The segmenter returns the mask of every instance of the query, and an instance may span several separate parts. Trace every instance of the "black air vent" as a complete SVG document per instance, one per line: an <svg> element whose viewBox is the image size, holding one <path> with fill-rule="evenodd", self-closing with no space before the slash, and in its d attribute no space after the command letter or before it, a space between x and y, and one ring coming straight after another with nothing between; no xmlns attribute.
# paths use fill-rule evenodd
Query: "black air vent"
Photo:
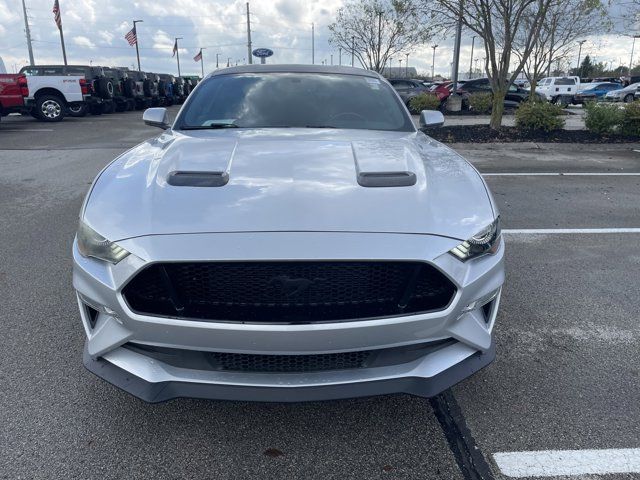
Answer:
<svg viewBox="0 0 640 480"><path fill-rule="evenodd" d="M227 172L207 172L185 171L175 171L170 173L167 180L168 184L175 186L204 187L220 187L226 185L229 180L229 176Z"/></svg>
<svg viewBox="0 0 640 480"><path fill-rule="evenodd" d="M393 187L412 186L416 184L416 175L412 172L402 171L404 172L360 172L358 175L358 183L364 187Z"/></svg>

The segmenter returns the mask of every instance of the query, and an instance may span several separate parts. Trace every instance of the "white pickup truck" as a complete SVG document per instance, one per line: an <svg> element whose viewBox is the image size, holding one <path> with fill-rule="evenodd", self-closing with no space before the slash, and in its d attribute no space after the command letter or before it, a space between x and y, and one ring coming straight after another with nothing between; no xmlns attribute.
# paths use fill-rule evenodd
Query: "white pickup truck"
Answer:
<svg viewBox="0 0 640 480"><path fill-rule="evenodd" d="M540 80L537 85L536 92L545 97L548 101L559 104L570 103L570 99L577 93L580 85L580 78L576 76L570 76L566 77L547 77Z"/></svg>
<svg viewBox="0 0 640 480"><path fill-rule="evenodd" d="M30 66L24 67L19 71L26 76L29 90L29 96L26 103L31 107L31 113L35 118L45 121L52 122L61 121L67 113L73 116L83 116L91 106L102 103L109 94L108 89L109 81L96 75L95 69L100 67L72 66L53 66ZM104 95L100 95L99 89L105 90ZM111 85L110 94L113 95L113 86Z"/></svg>

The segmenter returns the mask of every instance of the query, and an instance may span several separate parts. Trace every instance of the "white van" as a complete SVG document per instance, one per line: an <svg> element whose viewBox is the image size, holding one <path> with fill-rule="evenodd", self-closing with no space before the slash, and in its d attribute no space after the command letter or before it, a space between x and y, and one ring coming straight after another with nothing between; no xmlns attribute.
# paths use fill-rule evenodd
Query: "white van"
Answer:
<svg viewBox="0 0 640 480"><path fill-rule="evenodd" d="M563 97L575 95L578 91L580 84L580 78L576 76L569 76L565 77L548 77L541 79L537 86L536 91L545 97L548 101L557 102Z"/></svg>

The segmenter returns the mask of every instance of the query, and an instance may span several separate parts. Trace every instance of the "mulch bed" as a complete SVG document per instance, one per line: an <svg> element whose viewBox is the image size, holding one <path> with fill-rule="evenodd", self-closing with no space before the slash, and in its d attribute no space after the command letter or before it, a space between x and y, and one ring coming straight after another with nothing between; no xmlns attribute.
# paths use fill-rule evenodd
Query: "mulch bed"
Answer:
<svg viewBox="0 0 640 480"><path fill-rule="evenodd" d="M551 132L533 131L523 131L514 127L503 127L499 130L493 130L487 125L461 125L459 126L445 126L431 129L426 133L433 138L444 143L493 143L526 142L606 144L610 143L640 143L640 137L634 136L608 135L598 134L584 130L559 130Z"/></svg>

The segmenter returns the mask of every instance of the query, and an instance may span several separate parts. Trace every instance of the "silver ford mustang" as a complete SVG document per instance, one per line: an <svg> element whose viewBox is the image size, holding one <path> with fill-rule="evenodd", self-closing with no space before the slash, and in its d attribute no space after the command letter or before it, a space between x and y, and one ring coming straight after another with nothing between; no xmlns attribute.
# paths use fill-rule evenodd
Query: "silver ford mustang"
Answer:
<svg viewBox="0 0 640 480"><path fill-rule="evenodd" d="M209 75L195 89L171 126L164 108L146 110L143 121L165 132L117 157L96 178L83 205L73 251L73 282L87 339L83 362L90 371L145 401L157 402L179 397L268 401L305 401L403 392L426 397L435 395L490 363L496 357L492 334L504 278L503 255L498 212L484 180L466 160L417 129L398 95L378 73L343 67L257 65L223 69ZM440 112L422 111L421 130L443 123Z"/></svg>

